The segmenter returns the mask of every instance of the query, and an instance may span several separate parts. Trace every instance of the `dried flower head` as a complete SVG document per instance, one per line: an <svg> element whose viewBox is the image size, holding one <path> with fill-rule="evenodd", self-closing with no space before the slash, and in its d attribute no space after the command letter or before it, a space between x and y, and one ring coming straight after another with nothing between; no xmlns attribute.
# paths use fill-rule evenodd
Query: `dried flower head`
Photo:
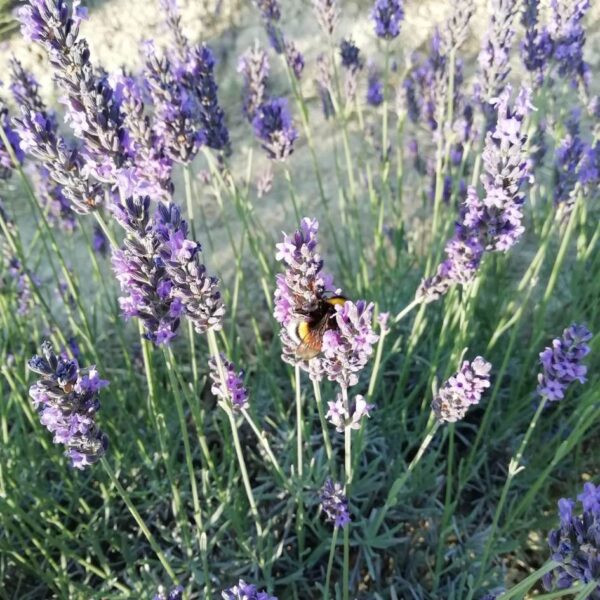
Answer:
<svg viewBox="0 0 600 600"><path fill-rule="evenodd" d="M81 469L98 461L105 454L108 439L99 429L95 421L95 415L99 408L98 392L109 383L101 379L95 367L81 370L76 360L69 360L56 355L50 342L43 342L42 347L42 356L34 356L28 363L29 369L42 377L30 387L29 394L40 416L40 422L54 435L53 442L66 445L67 450L65 454L70 458L73 467Z"/></svg>
<svg viewBox="0 0 600 600"><path fill-rule="evenodd" d="M455 422L463 419L470 406L478 404L485 389L490 386L490 376L491 364L478 356L472 362L464 361L459 371L447 380L432 401L432 409L439 422Z"/></svg>
<svg viewBox="0 0 600 600"><path fill-rule="evenodd" d="M538 376L539 384L537 390L539 395L551 401L558 401L562 399L571 383L578 381L583 384L586 380L587 367L581 362L589 354L590 348L587 343L593 335L585 326L574 324L564 330L562 337L554 339L551 347L547 347L540 355L540 360L543 370Z"/></svg>

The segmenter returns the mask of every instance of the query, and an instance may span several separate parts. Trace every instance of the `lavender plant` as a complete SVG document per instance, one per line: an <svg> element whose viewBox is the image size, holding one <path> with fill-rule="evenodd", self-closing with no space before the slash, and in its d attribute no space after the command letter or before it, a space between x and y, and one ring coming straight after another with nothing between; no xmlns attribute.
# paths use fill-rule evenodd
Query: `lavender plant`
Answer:
<svg viewBox="0 0 600 600"><path fill-rule="evenodd" d="M414 3L378 0L366 8L319 0L308 11L293 2L223 0L212 5L160 0L141 11L108 3L88 14L77 0L24 0L18 12L31 52L8 40L9 104L0 106L0 325L0 454L0 570L6 597L284 598L512 598L541 593L541 587L582 598L599 594L594 535L598 500L593 449L598 423L598 341L582 323L597 331L600 150L594 62L584 45L593 3L495 0L472 20L476 5L470 0L449 4L444 22L432 23L415 52L413 29L423 16ZM560 525L549 535L549 561L540 546L557 498L572 496L584 481L580 502L560 500ZM48 428L77 470L66 468L37 422ZM25 380L32 340L51 339L29 364L38 381ZM481 47L477 66L468 48Z"/></svg>

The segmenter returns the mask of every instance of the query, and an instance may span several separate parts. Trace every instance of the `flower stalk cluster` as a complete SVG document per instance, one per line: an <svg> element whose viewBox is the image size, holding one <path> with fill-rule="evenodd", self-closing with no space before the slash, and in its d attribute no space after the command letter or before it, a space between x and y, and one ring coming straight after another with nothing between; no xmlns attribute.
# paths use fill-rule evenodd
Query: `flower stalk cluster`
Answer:
<svg viewBox="0 0 600 600"><path fill-rule="evenodd" d="M223 378L219 370L219 364L214 356L209 360L210 375L212 382L211 391L217 398L232 410L237 411L248 408L249 404L248 400L249 396L248 392L243 382L244 375L243 371L237 371L234 364L226 359L225 355L221 354L220 361L223 372Z"/></svg>
<svg viewBox="0 0 600 600"><path fill-rule="evenodd" d="M321 508L329 521L333 523L335 527L343 528L350 523L351 519L349 513L347 497L344 495L342 486L338 483L334 483L331 479L328 479L321 490L320 494Z"/></svg>
<svg viewBox="0 0 600 600"><path fill-rule="evenodd" d="M445 382L432 401L432 409L439 422L454 422L464 419L469 407L479 403L483 393L490 385L490 376L491 364L478 355L472 362L464 361L459 371Z"/></svg>
<svg viewBox="0 0 600 600"><path fill-rule="evenodd" d="M591 332L583 325L574 324L564 330L562 337L554 339L551 347L546 347L540 355L540 361L543 370L538 376L539 383L537 391L540 396L554 402L562 400L569 386L576 381L582 383L586 382L587 367L581 362L589 354L590 350L588 343L592 336Z"/></svg>
<svg viewBox="0 0 600 600"><path fill-rule="evenodd" d="M70 459L73 467L82 469L98 461L106 452L108 441L95 422L95 416L99 408L98 391L109 384L101 379L95 367L81 369L76 360L71 360L55 355L51 343L43 342L41 356L34 356L28 363L29 369L42 377L30 387L29 394L35 407L39 413L41 422L54 436L53 442L63 444L67 447L66 454Z"/></svg>
<svg viewBox="0 0 600 600"><path fill-rule="evenodd" d="M417 292L417 297L426 302L434 301L445 293L453 283L464 285L473 280L485 252L505 252L515 245L524 232L522 209L525 197L522 187L524 182L532 180L531 167L526 147L526 118L531 110L530 91L522 88L512 108L509 104L511 89L509 85L496 102L497 124L493 132L487 132L483 156L484 172L481 178L484 189L484 197L480 198L475 188L469 187L453 237L446 245L445 250L447 257L439 266L435 275L423 281Z"/></svg>
<svg viewBox="0 0 600 600"><path fill-rule="evenodd" d="M546 590L563 589L569 588L578 582L587 585L594 581L600 581L600 487L589 482L584 485L583 491L577 498L581 506L581 511L578 515L575 510L578 503L571 499L561 498L558 503L558 509L560 520L559 527L551 531L548 536L548 545L551 552L551 559L560 565L545 575L543 581ZM597 600L600 596L600 582L588 597Z"/></svg>

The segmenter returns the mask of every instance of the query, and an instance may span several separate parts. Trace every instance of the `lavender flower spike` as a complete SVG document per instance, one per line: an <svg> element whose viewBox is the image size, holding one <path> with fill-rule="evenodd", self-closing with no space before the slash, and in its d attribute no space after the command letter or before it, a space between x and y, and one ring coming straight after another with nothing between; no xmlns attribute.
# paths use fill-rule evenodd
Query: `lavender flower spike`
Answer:
<svg viewBox="0 0 600 600"><path fill-rule="evenodd" d="M263 591L258 591L257 587L254 585L246 583L244 580L240 579L237 585L235 585L222 591L221 595L223 600L278 600L277 597L271 595Z"/></svg>
<svg viewBox="0 0 600 600"><path fill-rule="evenodd" d="M348 503L346 497L340 484L328 479L322 489L320 494L321 506L329 521L333 522L336 527L344 528L351 521L348 509Z"/></svg>
<svg viewBox="0 0 600 600"><path fill-rule="evenodd" d="M87 164L93 175L100 180L114 182L117 172L129 159L126 153L123 120L118 101L106 77L97 75L90 60L90 53L86 40L78 39L80 22L86 17L86 11L80 7L80 0L75 0L71 9L65 0L29 0L28 4L19 9L19 17L25 37L42 45L55 71L55 78L60 89L64 92L68 119L77 137L85 140Z"/></svg>
<svg viewBox="0 0 600 600"><path fill-rule="evenodd" d="M331 424L335 426L338 432L343 432L346 427L356 430L360 429L361 424L364 417L370 417L370 412L376 407L372 404L368 404L362 395L357 395L354 400L351 413L345 408L342 396L339 393L335 402L328 402L329 409L326 415Z"/></svg>
<svg viewBox="0 0 600 600"><path fill-rule="evenodd" d="M563 498L558 501L558 509L560 520L560 524L558 528L551 531L548 536L548 545L551 552L551 559L560 564L544 576L543 583L546 590L550 591L554 589L560 590L572 587L577 582L586 585L593 581L600 581L600 539L598 533L600 529L600 488L591 483L586 483L583 492L578 498L582 505L581 512L575 510L577 505L575 500ZM596 599L600 597L600 582L589 598Z"/></svg>
<svg viewBox="0 0 600 600"><path fill-rule="evenodd" d="M500 94L503 89L510 70L509 60L511 47L515 32L513 27L516 14L519 7L517 0L491 0L490 22L482 48L478 58L481 76L481 97L488 130L493 126L494 111L489 105L492 100Z"/></svg>
<svg viewBox="0 0 600 600"><path fill-rule="evenodd" d="M432 409L439 422L455 422L464 418L469 407L478 404L485 389L490 386L490 376L491 364L478 356L472 362L464 361L459 371L447 380L432 401Z"/></svg>
<svg viewBox="0 0 600 600"><path fill-rule="evenodd" d="M184 309L180 300L172 296L173 283L166 270L164 263L159 259L158 250L161 243L150 221L150 198L128 198L124 204L115 207L115 216L128 233L122 249L113 250L112 263L116 276L125 295L118 300L125 318L138 317L143 323L146 337L158 345L168 344L175 337Z"/></svg>
<svg viewBox="0 0 600 600"><path fill-rule="evenodd" d="M324 33L330 36L332 35L339 20L340 10L336 0L313 0L313 7L319 23Z"/></svg>
<svg viewBox="0 0 600 600"><path fill-rule="evenodd" d="M389 40L397 37L400 32L400 24L404 17L403 4L401 0L376 0L371 15L375 23L375 31L377 36Z"/></svg>
<svg viewBox="0 0 600 600"><path fill-rule="evenodd" d="M577 381L583 384L586 380L587 367L581 361L589 354L590 348L587 343L593 335L585 326L574 324L564 330L562 337L553 340L552 347L547 347L540 355L540 360L543 370L538 376L539 383L537 393L551 401L557 401L562 400L570 384Z"/></svg>
<svg viewBox="0 0 600 600"><path fill-rule="evenodd" d="M180 209L174 204L165 205L161 203L158 207L153 224L158 243L157 252L172 283L170 294L174 302L192 323L196 332L202 334L209 329L220 330L225 312L225 306L218 285L218 278L207 275L207 269L201 261L201 248L200 244L188 238L187 223L181 217Z"/></svg>
<svg viewBox="0 0 600 600"><path fill-rule="evenodd" d="M243 113L251 122L254 117L258 108L263 102L265 98L265 92L270 68L268 58L266 53L257 42L240 57L238 65L238 72L241 73L244 80L243 103Z"/></svg>
<svg viewBox="0 0 600 600"><path fill-rule="evenodd" d="M380 337L373 332L372 324L374 304L359 300L355 303L347 300L342 306L337 305L335 317L336 327L326 331L323 337L323 356L320 360L320 366L323 373L331 381L336 381L341 387L349 387L358 384L358 375L366 365L373 352L373 346Z"/></svg>
<svg viewBox="0 0 600 600"><path fill-rule="evenodd" d="M243 383L243 371L237 372L234 364L226 359L224 354L221 354L221 364L225 381L223 383L219 368L218 361L213 357L209 360L210 374L212 382L211 391L217 398L235 411L247 409L249 405L248 400L249 394Z"/></svg>
<svg viewBox="0 0 600 600"><path fill-rule="evenodd" d="M283 242L277 245L276 259L284 263L286 271L277 275L276 282L277 288L274 295L274 317L281 325L280 335L283 351L282 360L295 365L299 362L295 355L296 344L288 331L297 320L304 320L308 314L318 306L319 299L325 292L342 291L333 289L332 277L322 271L323 261L317 249L318 220L304 218L300 225L300 229L292 235L284 234Z"/></svg>
<svg viewBox="0 0 600 600"><path fill-rule="evenodd" d="M42 377L30 388L29 393L35 407L39 413L41 422L54 436L54 443L64 444L67 449L66 454L70 459L73 467L82 469L98 461L105 453L108 441L106 436L99 430L95 421L95 415L99 408L98 392L109 383L100 378L95 368L81 369L76 360L68 360L56 355L50 342L43 342L42 347L42 356L34 356L28 363L29 369Z"/></svg>
<svg viewBox="0 0 600 600"><path fill-rule="evenodd" d="M256 136L261 140L263 148L267 151L268 158L275 160L284 161L293 153L294 142L299 135L293 125L287 102L285 98L275 98L265 102L259 106L253 121L253 125Z"/></svg>

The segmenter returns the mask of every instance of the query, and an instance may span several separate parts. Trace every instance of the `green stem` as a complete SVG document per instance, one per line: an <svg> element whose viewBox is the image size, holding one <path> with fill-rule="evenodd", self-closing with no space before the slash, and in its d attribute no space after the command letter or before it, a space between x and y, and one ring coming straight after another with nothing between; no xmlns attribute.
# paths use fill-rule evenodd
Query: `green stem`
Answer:
<svg viewBox="0 0 600 600"><path fill-rule="evenodd" d="M330 583L334 559L338 533L338 528L339 527L335 526L333 531L330 549L327 567L325 583L324 596L324 600L329 600L329 595Z"/></svg>
<svg viewBox="0 0 600 600"><path fill-rule="evenodd" d="M101 463L113 484L146 538L167 573L173 582L177 584L178 580L173 570L157 542L145 523L140 514L132 502L128 494L119 481L108 461L103 456Z"/></svg>
<svg viewBox="0 0 600 600"><path fill-rule="evenodd" d="M524 467L520 466L521 459L542 412L548 400L545 395L540 402L533 418L530 423L526 433L518 449L516 454L511 460L509 464L507 477L501 493L500 499L494 515L490 531L488 535L475 588L476 590L481 581L488 562L499 521L508 496L509 490L513 479Z"/></svg>
<svg viewBox="0 0 600 600"><path fill-rule="evenodd" d="M318 381L313 380L313 388L321 427L322 431L326 454L330 472L332 479L335 475L335 463L333 459L333 450L331 440L329 435L328 426L323 408L323 404L320 386Z"/></svg>
<svg viewBox="0 0 600 600"><path fill-rule="evenodd" d="M344 442L345 490L346 497L350 499L352 478L352 450L351 437L352 431L350 427L346 426L344 430ZM349 600L350 582L349 564L350 554L350 531L351 523L347 523L344 528L343 545L344 543L343 560L343 600ZM341 386L343 404L346 414L350 414L348 391L346 386Z"/></svg>
<svg viewBox="0 0 600 600"><path fill-rule="evenodd" d="M387 513L395 504L399 493L410 475L421 459L434 437L440 426L440 422L436 418L431 425L427 428L427 432L417 452L409 464L405 472L395 480L389 492L384 505L377 516L375 523L371 529L371 536L375 537L384 520ZM430 422L434 418L432 413L429 418Z"/></svg>

